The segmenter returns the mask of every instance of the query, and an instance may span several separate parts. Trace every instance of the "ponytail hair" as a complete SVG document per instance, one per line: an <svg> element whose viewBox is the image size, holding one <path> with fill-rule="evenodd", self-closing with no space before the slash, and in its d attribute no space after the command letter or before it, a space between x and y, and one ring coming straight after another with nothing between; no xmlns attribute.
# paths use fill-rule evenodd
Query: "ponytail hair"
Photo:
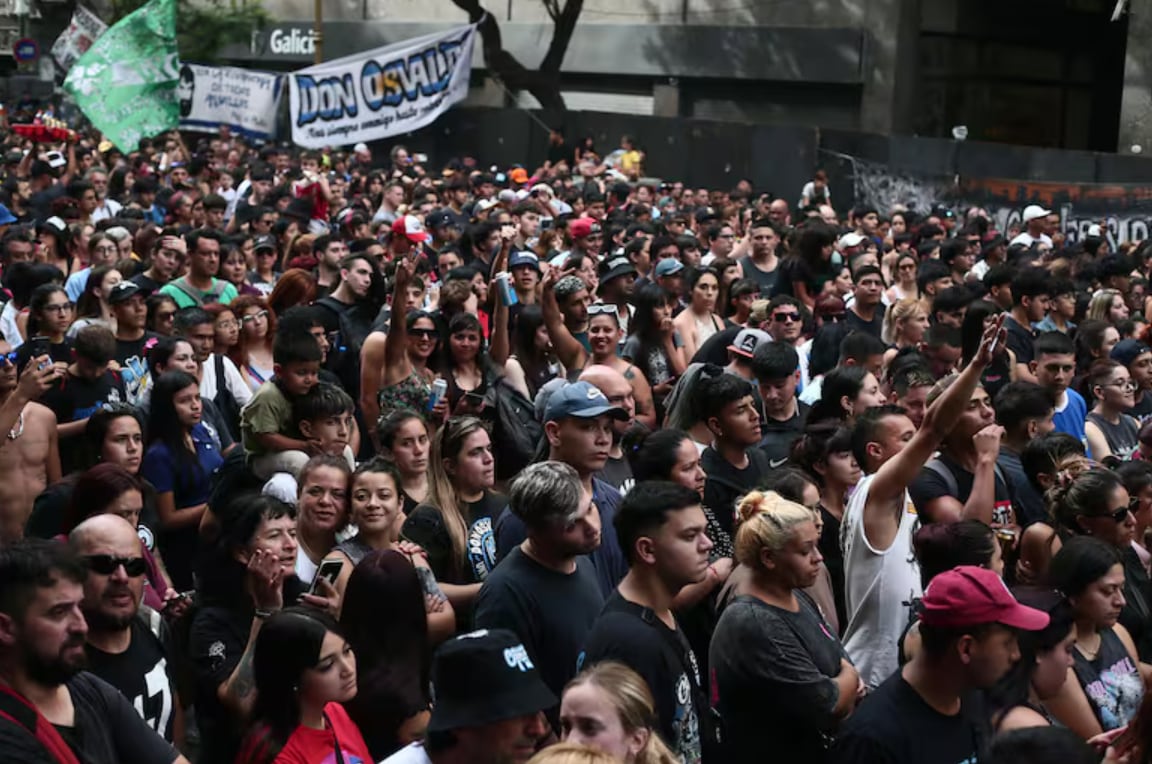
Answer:
<svg viewBox="0 0 1152 764"><path fill-rule="evenodd" d="M646 741L635 757L634 764L679 764L680 760L661 739L657 730L659 724L651 691L643 678L627 665L613 661L602 661L584 670L567 684L565 694L572 688L588 684L601 689L614 708L625 732L630 733L643 729L648 732ZM591 759L564 758L563 762L596 761Z"/></svg>
<svg viewBox="0 0 1152 764"><path fill-rule="evenodd" d="M752 491L740 500L737 511L740 523L735 540L735 555L738 562L755 570L762 571L761 550L766 549L772 554L778 554L793 536L795 527L805 522L814 522L814 512L799 504L785 499L775 492Z"/></svg>

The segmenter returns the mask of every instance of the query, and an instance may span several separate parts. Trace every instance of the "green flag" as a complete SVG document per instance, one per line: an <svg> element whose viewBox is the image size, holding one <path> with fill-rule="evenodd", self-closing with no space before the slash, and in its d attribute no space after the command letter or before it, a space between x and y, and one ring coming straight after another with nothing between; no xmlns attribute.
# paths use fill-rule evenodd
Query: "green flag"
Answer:
<svg viewBox="0 0 1152 764"><path fill-rule="evenodd" d="M64 87L91 122L123 152L135 151L140 140L177 127L179 116L176 88L179 77L179 65L176 41L176 0L152 0L106 31L73 66L66 77Z"/></svg>

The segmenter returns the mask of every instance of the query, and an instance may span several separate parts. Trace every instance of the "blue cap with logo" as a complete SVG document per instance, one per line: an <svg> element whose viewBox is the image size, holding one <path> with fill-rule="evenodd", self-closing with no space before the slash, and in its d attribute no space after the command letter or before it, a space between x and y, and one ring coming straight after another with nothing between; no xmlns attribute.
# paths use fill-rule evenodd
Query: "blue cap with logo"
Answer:
<svg viewBox="0 0 1152 764"><path fill-rule="evenodd" d="M584 380L567 385L551 395L545 410L544 421L555 421L569 417L592 418L606 414L617 420L626 420L629 414L620 406L613 406L598 388Z"/></svg>

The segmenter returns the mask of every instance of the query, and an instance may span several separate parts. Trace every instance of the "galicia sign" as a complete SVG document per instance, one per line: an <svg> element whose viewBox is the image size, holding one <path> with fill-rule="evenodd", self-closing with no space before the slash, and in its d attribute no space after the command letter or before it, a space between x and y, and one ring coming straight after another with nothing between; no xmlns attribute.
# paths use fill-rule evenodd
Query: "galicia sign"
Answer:
<svg viewBox="0 0 1152 764"><path fill-rule="evenodd" d="M289 29L277 28L272 31L269 37L269 50L272 54L287 56L314 56L316 37L314 30L303 30L296 27Z"/></svg>

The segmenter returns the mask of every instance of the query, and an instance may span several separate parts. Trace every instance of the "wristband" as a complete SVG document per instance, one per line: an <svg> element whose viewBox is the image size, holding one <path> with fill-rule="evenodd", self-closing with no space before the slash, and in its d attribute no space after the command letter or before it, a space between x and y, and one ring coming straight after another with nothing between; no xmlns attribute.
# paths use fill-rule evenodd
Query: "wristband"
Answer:
<svg viewBox="0 0 1152 764"><path fill-rule="evenodd" d="M254 610L254 617L258 619L264 620L272 616L277 611L258 608Z"/></svg>

